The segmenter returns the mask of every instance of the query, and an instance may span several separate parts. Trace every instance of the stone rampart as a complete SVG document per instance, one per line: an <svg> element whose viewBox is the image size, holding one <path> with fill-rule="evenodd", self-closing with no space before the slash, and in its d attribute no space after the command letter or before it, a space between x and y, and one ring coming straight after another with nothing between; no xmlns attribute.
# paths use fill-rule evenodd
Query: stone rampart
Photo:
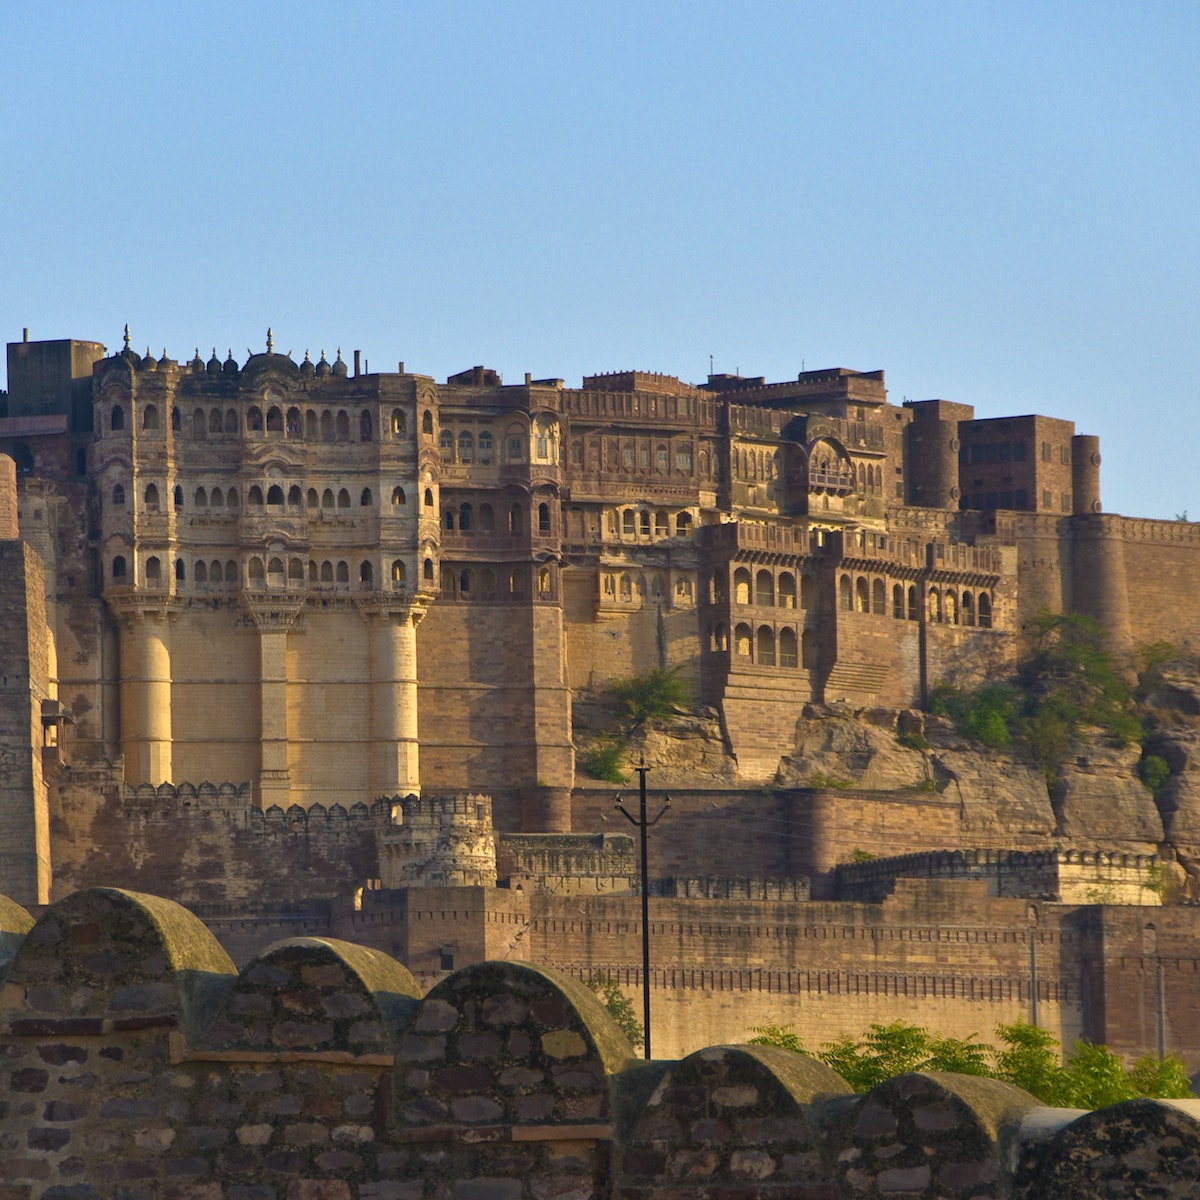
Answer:
<svg viewBox="0 0 1200 1200"><path fill-rule="evenodd" d="M200 921L168 900L114 889L83 891L49 908L24 937L0 978L0 1194L9 1200L388 1200L503 1200L794 1197L835 1200L896 1194L964 1199L1075 1200L1134 1195L1191 1196L1200 1188L1200 1101L1132 1101L1090 1114L1042 1108L1032 1096L999 1081L929 1072L898 1076L857 1097L836 1073L813 1059L776 1048L714 1045L675 1062L639 1060L598 1000L583 985L553 971L513 962L484 962L448 976L423 997L408 970L385 954L333 939L305 938L276 943L238 972ZM0 904L6 928L14 914Z"/></svg>

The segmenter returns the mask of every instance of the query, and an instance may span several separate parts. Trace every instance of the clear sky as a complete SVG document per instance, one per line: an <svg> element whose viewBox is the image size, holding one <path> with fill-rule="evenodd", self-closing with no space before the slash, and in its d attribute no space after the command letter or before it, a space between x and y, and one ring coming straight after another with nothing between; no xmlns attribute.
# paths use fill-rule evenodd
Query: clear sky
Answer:
<svg viewBox="0 0 1200 1200"><path fill-rule="evenodd" d="M278 350L363 352L372 370L408 369L440 377L481 362L511 381L637 367L701 382L710 368L782 379L815 367L884 368L892 400L940 397L974 405L979 417L1040 411L1102 436L1104 507L1137 515L1200 517L1200 422L1197 418L1200 263L1200 2L1140 2L672 3L256 3L6 4L3 25L0 337L96 339L117 350L127 320L137 349L183 357L262 349L269 324Z"/></svg>

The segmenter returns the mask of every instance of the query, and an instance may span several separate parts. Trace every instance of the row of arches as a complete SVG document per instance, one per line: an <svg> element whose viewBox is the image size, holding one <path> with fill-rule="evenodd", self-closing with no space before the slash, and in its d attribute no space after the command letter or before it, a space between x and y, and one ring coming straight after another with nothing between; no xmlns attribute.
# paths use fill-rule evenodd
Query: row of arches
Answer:
<svg viewBox="0 0 1200 1200"><path fill-rule="evenodd" d="M607 510L608 533L625 537L652 538L667 538L673 536L691 537L693 529L693 518L690 512L682 511L675 515L673 532L670 514L664 510L651 511L647 509L626 508Z"/></svg>
<svg viewBox="0 0 1200 1200"><path fill-rule="evenodd" d="M250 588L347 586L351 583L352 565L347 560L305 560L295 557L286 560L281 556L251 556L246 563L245 582ZM242 575L236 560L196 559L189 562L183 558L176 558L172 567L176 584L186 584L190 578L196 586L241 586ZM150 556L144 562L144 581L149 586L162 586L165 578L163 560L157 556ZM115 555L111 564L111 581L119 585L128 581L129 565L125 555ZM375 569L370 560L363 560L353 571L361 587L374 587ZM390 582L393 588L403 589L407 582L407 571L403 560L395 559L390 565ZM426 560L429 568L432 574L432 560Z"/></svg>
<svg viewBox="0 0 1200 1200"><path fill-rule="evenodd" d="M843 574L839 580L839 607L844 611L853 611L915 621L920 619L920 593L916 584L893 583L890 598L885 582L881 579L870 581L866 577ZM988 590L931 587L925 596L927 620L931 622L985 628L993 626L993 597Z"/></svg>
<svg viewBox="0 0 1200 1200"><path fill-rule="evenodd" d="M477 436L470 430L461 430L456 439L452 430L443 427L439 436L439 450L444 462L466 464L477 462L484 465L492 463L495 451L494 438L492 432L486 429L480 431Z"/></svg>
<svg viewBox="0 0 1200 1200"><path fill-rule="evenodd" d="M441 598L447 600L517 600L525 598L528 568L502 568L498 571L489 567L479 569L444 565L441 570L440 586ZM535 595L540 599L554 599L556 594L555 577L550 567L542 567L537 570L533 580Z"/></svg>
<svg viewBox="0 0 1200 1200"><path fill-rule="evenodd" d="M665 600L671 586L669 578L662 572L651 572L648 577L645 571L622 571L618 572L604 572L601 581L602 600L607 603L615 602L637 604L645 603L647 599L657 602ZM692 580L684 575L675 580L673 592L674 603L682 605L690 604L694 596Z"/></svg>
<svg viewBox="0 0 1200 1200"><path fill-rule="evenodd" d="M805 629L800 635L794 626L784 626L778 629L770 625L762 624L756 627L746 622L739 622L733 627L732 654L761 666L792 669L801 668L811 669L817 666L817 643L814 631ZM728 653L731 648L728 626L719 622L712 630L709 649L717 653Z"/></svg>
<svg viewBox="0 0 1200 1200"><path fill-rule="evenodd" d="M352 508L351 491L342 487L335 493L332 488L325 488L319 494L316 488L309 488L305 494L298 485L291 485L285 494L283 485L270 485L265 489L256 484L249 487L246 496L246 508L270 507L299 509ZM210 489L202 486L195 490L192 497L192 506L197 509L213 509L236 510L242 506L237 488L224 489L215 486ZM160 507L160 492L156 483L148 483L143 492L143 500L147 511L158 511ZM112 507L120 507L126 504L125 484L117 483L110 493ZM407 498L403 488L397 486L392 489L390 506L394 509L406 508ZM361 490L358 501L359 507L372 507L375 502L373 490L368 487ZM184 492L180 485L173 487L174 508L184 508ZM433 492L428 492L430 504Z"/></svg>
<svg viewBox="0 0 1200 1200"><path fill-rule="evenodd" d="M585 470L625 475L674 474L705 479L712 478L712 457L706 448L695 454L692 441L654 441L650 439L629 437L610 437L598 435L584 439L576 438L570 444L570 464Z"/></svg>
<svg viewBox="0 0 1200 1200"><path fill-rule="evenodd" d="M559 461L559 437L557 419L544 414L536 414L529 425L513 422L497 438L490 429L461 429L456 433L450 427L443 427L438 434L438 449L444 465L490 464L495 460L506 463L524 463L530 461L556 465ZM422 431L432 434L432 417L427 413L430 426Z"/></svg>
<svg viewBox="0 0 1200 1200"><path fill-rule="evenodd" d="M788 570L774 571L761 567L753 577L749 568L737 567L733 576L733 599L736 604L795 609L799 600L799 608L810 609L816 605L816 582L811 576L800 574L798 594L796 573ZM724 589L725 575L719 571L713 574L713 603L723 603L727 599Z"/></svg>
<svg viewBox="0 0 1200 1200"><path fill-rule="evenodd" d="M274 434L311 441L349 442L353 431L359 442L375 441L375 418L370 409L363 409L353 416L348 409L301 409L294 406L287 408L274 404L263 406L254 404L246 409L244 427L237 408L195 408L190 417L188 431L195 440L246 434ZM146 432L160 432L163 426L163 418L157 405L151 403L141 407L141 429ZM124 404L114 403L109 410L109 432L118 433L128 428ZM396 408L391 411L388 428L392 437L403 437L407 432L407 419L403 410ZM171 407L169 421L172 432L183 433L184 420L179 407Z"/></svg>
<svg viewBox="0 0 1200 1200"><path fill-rule="evenodd" d="M497 516L491 504L486 502L479 505L478 510L469 502L464 502L457 507L449 506L443 511L443 527L447 532L472 533L491 533L497 531ZM511 535L525 534L525 510L521 504L513 503L501 517L500 530ZM535 532L540 535L550 535L553 531L553 507L544 501L537 506Z"/></svg>

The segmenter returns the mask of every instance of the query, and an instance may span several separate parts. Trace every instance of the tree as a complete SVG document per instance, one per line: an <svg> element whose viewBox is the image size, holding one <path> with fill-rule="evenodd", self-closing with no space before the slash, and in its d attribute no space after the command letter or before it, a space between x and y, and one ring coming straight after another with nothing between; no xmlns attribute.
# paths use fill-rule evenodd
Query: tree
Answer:
<svg viewBox="0 0 1200 1200"><path fill-rule="evenodd" d="M610 687L611 694L620 702L626 715L635 727L650 719L661 719L673 716L678 710L687 706L689 699L687 689L678 676L677 669L657 668L644 675L637 675L614 681Z"/></svg>
<svg viewBox="0 0 1200 1200"><path fill-rule="evenodd" d="M586 985L599 999L633 1047L640 1047L644 1041L644 1032L642 1024L636 1018L634 1004L622 990L617 980L606 972L595 972Z"/></svg>

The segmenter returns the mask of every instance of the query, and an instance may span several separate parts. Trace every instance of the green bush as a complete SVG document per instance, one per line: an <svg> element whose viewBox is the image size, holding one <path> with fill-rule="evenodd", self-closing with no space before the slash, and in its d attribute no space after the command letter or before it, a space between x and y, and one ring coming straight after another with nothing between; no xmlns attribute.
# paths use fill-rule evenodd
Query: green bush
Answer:
<svg viewBox="0 0 1200 1200"><path fill-rule="evenodd" d="M621 705L625 714L635 726L649 719L668 719L689 704L689 697L686 685L678 678L677 669L656 668L647 674L634 676L614 681L609 688L610 693Z"/></svg>
<svg viewBox="0 0 1200 1200"><path fill-rule="evenodd" d="M633 1002L622 990L616 979L604 972L596 972L587 983L588 987L600 1000L634 1048L641 1047L644 1043L644 1032L642 1024L637 1019Z"/></svg>
<svg viewBox="0 0 1200 1200"><path fill-rule="evenodd" d="M1143 783L1157 799L1160 797L1171 774L1169 765L1159 755L1145 754L1138 764L1139 775Z"/></svg>
<svg viewBox="0 0 1200 1200"><path fill-rule="evenodd" d="M620 768L625 749L624 740L611 733L604 733L597 736L590 745L578 757L579 766L588 775L596 779L616 783L626 783L626 778Z"/></svg>
<svg viewBox="0 0 1200 1200"><path fill-rule="evenodd" d="M930 744L922 734L916 731L910 731L898 735L897 740L900 745L906 748L919 751L925 751L931 749Z"/></svg>

